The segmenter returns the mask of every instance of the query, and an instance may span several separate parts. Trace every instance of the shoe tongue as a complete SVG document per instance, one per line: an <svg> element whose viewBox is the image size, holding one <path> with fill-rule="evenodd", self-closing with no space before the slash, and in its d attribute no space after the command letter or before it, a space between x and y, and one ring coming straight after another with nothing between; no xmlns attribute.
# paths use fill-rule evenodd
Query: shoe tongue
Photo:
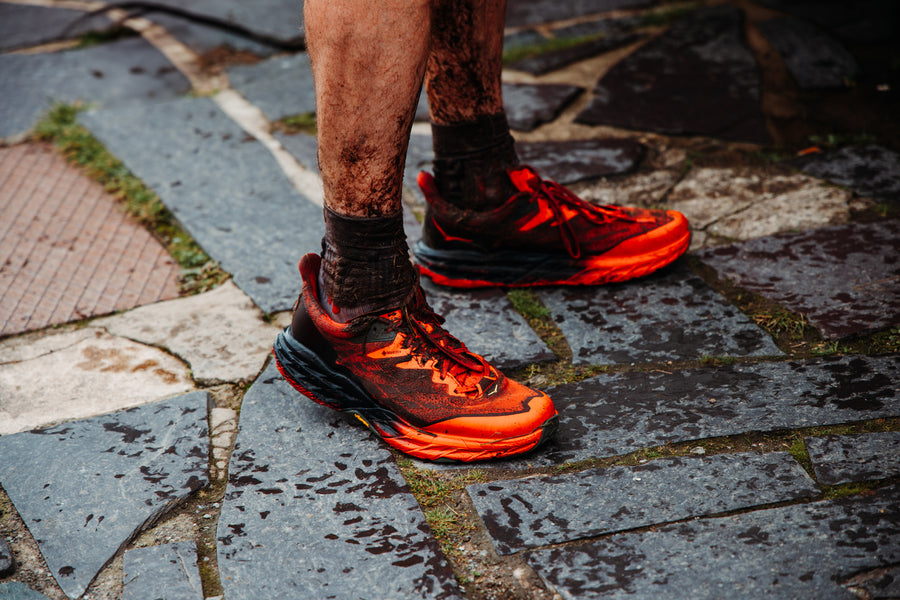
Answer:
<svg viewBox="0 0 900 600"><path fill-rule="evenodd" d="M540 178L530 169L526 167L522 167L508 172L509 177L515 187L520 191L536 191L539 186Z"/></svg>

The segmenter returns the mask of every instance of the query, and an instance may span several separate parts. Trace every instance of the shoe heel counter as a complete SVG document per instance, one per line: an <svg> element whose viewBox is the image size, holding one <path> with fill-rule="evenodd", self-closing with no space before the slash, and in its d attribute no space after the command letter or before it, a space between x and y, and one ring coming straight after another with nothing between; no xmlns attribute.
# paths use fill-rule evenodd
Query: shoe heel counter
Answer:
<svg viewBox="0 0 900 600"><path fill-rule="evenodd" d="M291 326L291 333L295 340L299 342L317 354L321 359L329 364L334 364L337 358L337 356L332 346L315 325L305 306L302 296L301 296L294 311Z"/></svg>

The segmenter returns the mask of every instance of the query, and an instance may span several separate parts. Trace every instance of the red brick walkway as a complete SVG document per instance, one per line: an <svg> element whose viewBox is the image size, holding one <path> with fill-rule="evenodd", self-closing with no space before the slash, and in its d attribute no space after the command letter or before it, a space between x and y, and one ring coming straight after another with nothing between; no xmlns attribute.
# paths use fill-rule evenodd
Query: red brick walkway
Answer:
<svg viewBox="0 0 900 600"><path fill-rule="evenodd" d="M160 243L141 226L125 215L101 186L70 165L49 146L24 144L0 149L0 336L35 329L176 297L178 266Z"/></svg>

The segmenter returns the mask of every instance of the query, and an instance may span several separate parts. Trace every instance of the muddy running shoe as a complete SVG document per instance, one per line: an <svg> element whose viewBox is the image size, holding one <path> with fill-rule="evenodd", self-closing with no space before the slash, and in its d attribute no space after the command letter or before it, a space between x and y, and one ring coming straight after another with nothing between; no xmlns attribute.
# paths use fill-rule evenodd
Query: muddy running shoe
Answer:
<svg viewBox="0 0 900 600"><path fill-rule="evenodd" d="M558 416L549 396L510 380L440 327L443 321L427 304L420 288L406 306L381 314L365 315L342 325L329 317L318 302L317 279L321 258L309 253L300 262L303 290L291 325L279 334L273 349L279 371L296 390L314 401L337 410L352 413L390 445L410 455L429 460L470 461L502 457L527 452L548 439L557 428Z"/></svg>
<svg viewBox="0 0 900 600"><path fill-rule="evenodd" d="M484 212L465 211L443 200L430 173L419 173L418 182L428 202L422 240L414 246L413 251L422 272L439 284L456 287L559 285L587 285L623 281L645 275L670 263L686 251L690 238L687 220L680 212L594 205L580 199L557 183L542 179L529 167L520 167L509 172L510 179L519 192L498 208Z"/></svg>

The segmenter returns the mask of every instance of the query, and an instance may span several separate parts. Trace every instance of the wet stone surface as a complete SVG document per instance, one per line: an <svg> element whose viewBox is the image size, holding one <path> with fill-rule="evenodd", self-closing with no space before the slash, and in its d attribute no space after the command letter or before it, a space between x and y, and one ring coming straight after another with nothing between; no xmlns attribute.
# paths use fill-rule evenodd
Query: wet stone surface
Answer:
<svg viewBox="0 0 900 600"><path fill-rule="evenodd" d="M4 600L49 600L45 595L33 590L25 584L20 582L7 582L5 583L0 583L0 597Z"/></svg>
<svg viewBox="0 0 900 600"><path fill-rule="evenodd" d="M162 54L141 38L134 37L85 49L57 53L28 55L8 54L0 56L0 96L4 99L0 106L0 138L26 133L51 106L51 101L74 102L81 100L97 105L108 106L136 102L140 104L168 99L187 92L191 88L189 83Z"/></svg>
<svg viewBox="0 0 900 600"><path fill-rule="evenodd" d="M248 100L262 110L268 119L274 121L289 116L315 112L315 98L312 74L308 55L304 53L295 55L273 58L254 65L240 65L226 69L230 84Z"/></svg>
<svg viewBox="0 0 900 600"><path fill-rule="evenodd" d="M163 545L137 548L125 552L123 564L124 572L124 586L122 600L156 600L162 598L166 600L203 600L204 596L197 564L197 550L194 542L177 542Z"/></svg>
<svg viewBox="0 0 900 600"><path fill-rule="evenodd" d="M99 571L124 543L131 539L141 528L208 482L206 392L192 392L167 401L49 428L0 437L0 483L33 536L52 574L66 594L73 598L80 596Z"/></svg>
<svg viewBox="0 0 900 600"><path fill-rule="evenodd" d="M530 131L545 123L551 121L558 116L561 111L583 91L581 87L562 84L543 84L539 85L523 84L503 84L503 99L509 124L511 129L523 131Z"/></svg>
<svg viewBox="0 0 900 600"><path fill-rule="evenodd" d="M387 447L362 427L352 426L346 417L298 395L271 365L244 396L239 434L229 470L229 480L218 525L218 563L225 595L230 600L284 597L459 598L459 592L448 562L443 558L415 498L411 495Z"/></svg>
<svg viewBox="0 0 900 600"><path fill-rule="evenodd" d="M533 166L542 176L564 184L611 175L627 173L635 169L644 156L647 149L640 143L630 139L599 138L587 140L557 141L526 143L517 143L516 147L521 163Z"/></svg>
<svg viewBox="0 0 900 600"><path fill-rule="evenodd" d="M811 0L760 0L760 4L766 5L799 18L813 22L844 39L862 43L885 42L890 41L897 34L896 5L892 0L865 0L849 3L838 0L831 1Z"/></svg>
<svg viewBox="0 0 900 600"><path fill-rule="evenodd" d="M261 57L269 56L278 51L276 47L270 44L257 41L249 37L214 26L205 25L199 22L183 17L160 12L151 12L146 15L147 19L163 27L170 34L197 53L202 54L225 47L236 50L247 51Z"/></svg>
<svg viewBox="0 0 900 600"><path fill-rule="evenodd" d="M667 31L618 63L600 80L594 90L594 98L575 121L591 125L607 125L670 134L697 134L730 139L764 143L768 141L764 118L759 105L760 83L755 59L743 41L743 19L741 11L733 7L721 6L698 10L677 22Z"/></svg>
<svg viewBox="0 0 900 600"><path fill-rule="evenodd" d="M805 442L818 482L824 485L835 485L843 483L882 479L900 475L900 432L882 432L850 435L840 435L805 438Z"/></svg>
<svg viewBox="0 0 900 600"><path fill-rule="evenodd" d="M204 98L188 98L149 106L93 111L81 116L82 121L114 155L118 157L156 193L197 241L224 270L232 274L237 285L266 313L291 309L300 285L296 262L306 251L318 251L324 229L320 209L295 190L269 152L226 116L211 100Z"/></svg>
<svg viewBox="0 0 900 600"><path fill-rule="evenodd" d="M601 596L605 598L657 599L662 589L667 599L717 599L733 595L744 598L845 600L856 597L840 584L858 572L896 563L900 558L900 491L892 487L868 496L776 508L732 516L664 526L655 531L622 534L592 543L530 553L524 556L543 578L567 599Z"/></svg>
<svg viewBox="0 0 900 600"><path fill-rule="evenodd" d="M5 577L13 573L16 565L15 560L6 539L0 536L0 577Z"/></svg>
<svg viewBox="0 0 900 600"><path fill-rule="evenodd" d="M859 67L853 56L836 40L814 25L801 20L790 18L781 18L762 22L759 27L765 36L782 57L791 75L801 89L816 89L844 87L859 76Z"/></svg>
<svg viewBox="0 0 900 600"><path fill-rule="evenodd" d="M562 68L571 64L618 48L634 42L640 37L636 34L621 32L615 32L598 39L592 40L567 48L555 51L551 51L517 61L509 65L510 69L522 71L535 75L541 75Z"/></svg>
<svg viewBox="0 0 900 600"><path fill-rule="evenodd" d="M638 466L597 469L572 474L470 485L467 490L498 551L503 555L529 548L576 540L614 532L777 502L793 500L818 494L818 489L800 465L786 452L767 454L747 453L719 455L705 458L667 458L654 460Z"/></svg>
<svg viewBox="0 0 900 600"><path fill-rule="evenodd" d="M742 287L771 299L804 316L828 339L837 339L856 334L862 334L900 323L900 220L887 221L824 228L796 235L788 234L761 238L738 244L701 251L698 256L722 276L730 279Z"/></svg>
<svg viewBox="0 0 900 600"><path fill-rule="evenodd" d="M854 586L867 591L873 600L886 600L900 598L900 567L893 567L885 569L877 569L873 572L867 573L862 581Z"/></svg>
<svg viewBox="0 0 900 600"><path fill-rule="evenodd" d="M900 202L900 155L890 150L874 144L859 146L849 146L821 154L816 154L790 161L791 163L811 175L825 179L837 184L847 186L860 195L893 202Z"/></svg>
<svg viewBox="0 0 900 600"><path fill-rule="evenodd" d="M750 365L733 365L685 370L605 374L577 383L561 385L547 390L560 413L560 426L556 436L541 449L526 457L496 463L501 468L553 465L593 458L614 456L662 444L732 435L754 431L769 431L844 423L900 415L900 357L844 357L804 361Z"/></svg>
<svg viewBox="0 0 900 600"><path fill-rule="evenodd" d="M617 10L641 8L655 4L655 0L577 0L565 2L560 2L556 0L508 0L506 15L506 27L518 27L564 20L599 13Z"/></svg>
<svg viewBox="0 0 900 600"><path fill-rule="evenodd" d="M538 293L570 345L574 364L601 364L698 359L704 356L769 356L782 354L768 335L753 323L736 308L726 302L704 282L685 267L676 265L637 281L595 287L547 289Z"/></svg>
<svg viewBox="0 0 900 600"><path fill-rule="evenodd" d="M5 51L43 44L63 39L74 39L87 32L102 30L110 27L111 23L104 15L81 20L87 14L83 11L62 8L4 3L0 3L0 50Z"/></svg>

